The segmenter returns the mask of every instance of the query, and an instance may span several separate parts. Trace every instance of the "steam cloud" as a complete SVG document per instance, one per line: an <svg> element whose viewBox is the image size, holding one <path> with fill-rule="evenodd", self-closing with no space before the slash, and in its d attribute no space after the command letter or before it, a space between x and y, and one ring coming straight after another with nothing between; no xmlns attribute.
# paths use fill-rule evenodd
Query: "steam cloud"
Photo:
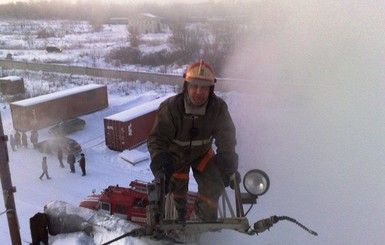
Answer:
<svg viewBox="0 0 385 245"><path fill-rule="evenodd" d="M233 81L230 85L235 88L243 87L242 92L229 97L228 103L237 128L238 142L237 148L240 158L240 169L241 175L251 168L260 168L269 174L271 182L270 190L259 202L256 212L250 215L251 220L275 214L291 214L313 227L320 235L317 239L300 232L294 235L290 225L284 225L256 238L260 244L382 244L384 225L382 221L385 216L383 209L385 188L383 177L385 170L385 34L385 3L381 1L304 1L299 0L287 1L277 1L262 2L256 9L255 28L248 37L242 38L243 42L228 61L225 77L245 78L249 81ZM245 237L227 236L224 244L238 243Z"/></svg>

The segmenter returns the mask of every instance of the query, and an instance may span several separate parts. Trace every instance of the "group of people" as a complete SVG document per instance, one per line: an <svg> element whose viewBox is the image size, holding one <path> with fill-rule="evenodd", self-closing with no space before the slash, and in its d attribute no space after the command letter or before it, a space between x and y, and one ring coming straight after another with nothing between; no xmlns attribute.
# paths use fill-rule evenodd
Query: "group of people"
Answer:
<svg viewBox="0 0 385 245"><path fill-rule="evenodd" d="M12 151L16 151L17 149L24 148L28 148L28 138L26 132L20 133L17 129L14 135L11 134L9 140ZM67 155L67 163L69 164L71 173L75 173L75 168L76 158L74 154L71 153ZM47 179L51 179L48 173L47 157L45 155L42 160L42 168L43 172L39 178L42 179L45 174ZM37 147L38 139L39 135L37 129L31 130L30 140L35 150ZM80 158L78 161L80 167L82 171L82 176L86 176L86 162L84 153L81 153ZM65 167L63 161L63 150L60 148L58 148L57 156L59 161L60 167L63 168Z"/></svg>
<svg viewBox="0 0 385 245"><path fill-rule="evenodd" d="M76 158L74 154L68 154L67 159L67 163L69 164L70 168L70 173L75 173L75 168ZM85 167L86 165L86 161L84 153L81 153L80 156L81 156L79 160L78 161L80 167L82 172L82 176L84 176L86 175L86 171Z"/></svg>
<svg viewBox="0 0 385 245"><path fill-rule="evenodd" d="M11 134L9 140L12 151L16 151L17 149L24 148L28 148L28 137L26 133L27 132L24 132L20 133L17 129L14 135ZM31 130L30 141L35 149L38 142L38 133L36 129Z"/></svg>
<svg viewBox="0 0 385 245"><path fill-rule="evenodd" d="M71 153L67 155L67 163L69 164L70 168L70 173L75 173L75 169L76 157L73 153ZM42 160L42 169L43 171L40 177L39 177L42 181L42 179L45 174L47 179L51 179L51 177L49 177L48 171L47 158L45 155ZM82 172L82 176L85 176L86 174L86 162L85 155L86 154L82 153L79 155L81 156L78 162ZM59 148L58 152L58 156L60 167L64 168L64 165L62 160L63 158L63 153L61 149Z"/></svg>

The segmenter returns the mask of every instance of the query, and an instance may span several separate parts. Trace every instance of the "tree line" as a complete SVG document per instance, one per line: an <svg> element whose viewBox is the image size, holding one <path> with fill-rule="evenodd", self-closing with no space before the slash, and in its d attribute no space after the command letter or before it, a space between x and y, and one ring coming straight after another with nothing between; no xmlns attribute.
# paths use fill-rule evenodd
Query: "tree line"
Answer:
<svg viewBox="0 0 385 245"><path fill-rule="evenodd" d="M99 19L105 21L112 17L127 17L134 14L141 13L150 13L170 19L179 19L183 17L194 16L234 16L239 15L246 16L253 15L253 10L257 6L255 2L251 1L241 2L243 1L230 1L230 3L225 1L217 3L213 2L201 3L189 3L159 4L155 3L149 4L134 4L129 1L125 3L117 3L112 1L90 0L79 0L75 3L56 0L51 1L25 2L14 2L6 4L0 4L0 15L4 19L36 19L40 20L45 19L89 20Z"/></svg>

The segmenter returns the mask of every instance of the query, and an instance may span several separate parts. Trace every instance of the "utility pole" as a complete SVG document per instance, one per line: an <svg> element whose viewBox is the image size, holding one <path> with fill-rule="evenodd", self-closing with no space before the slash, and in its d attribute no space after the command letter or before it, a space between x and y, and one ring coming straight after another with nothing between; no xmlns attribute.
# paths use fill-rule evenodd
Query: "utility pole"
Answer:
<svg viewBox="0 0 385 245"><path fill-rule="evenodd" d="M7 216L8 223L12 245L21 245L21 241L15 203L13 193L16 192L16 188L12 186L12 184L9 166L9 159L8 155L7 144L8 138L4 134L3 126L2 122L1 113L0 114L0 175L1 181L4 200L5 208L6 209L2 214L5 212Z"/></svg>

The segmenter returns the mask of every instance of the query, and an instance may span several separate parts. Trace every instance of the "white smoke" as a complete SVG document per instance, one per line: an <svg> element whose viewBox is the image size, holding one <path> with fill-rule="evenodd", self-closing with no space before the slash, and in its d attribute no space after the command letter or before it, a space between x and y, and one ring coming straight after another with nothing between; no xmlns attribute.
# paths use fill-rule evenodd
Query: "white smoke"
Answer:
<svg viewBox="0 0 385 245"><path fill-rule="evenodd" d="M255 238L257 244L382 244L384 225L385 183L382 178L385 171L385 33L385 1L303 1L299 0L283 1L276 0L263 2L258 9L255 23L260 25L244 42L228 62L226 77L245 77L253 82L235 81L231 84L236 88L243 87L239 93L234 92L228 101L231 112L237 128L238 140L237 150L240 156L240 170L243 175L249 168L260 168L269 174L271 181L270 191L259 199L259 203L250 216L252 221L274 214L293 216L321 234L315 238L288 224L278 224L269 231ZM251 239L234 235L226 238L223 244L245 240L246 244Z"/></svg>

